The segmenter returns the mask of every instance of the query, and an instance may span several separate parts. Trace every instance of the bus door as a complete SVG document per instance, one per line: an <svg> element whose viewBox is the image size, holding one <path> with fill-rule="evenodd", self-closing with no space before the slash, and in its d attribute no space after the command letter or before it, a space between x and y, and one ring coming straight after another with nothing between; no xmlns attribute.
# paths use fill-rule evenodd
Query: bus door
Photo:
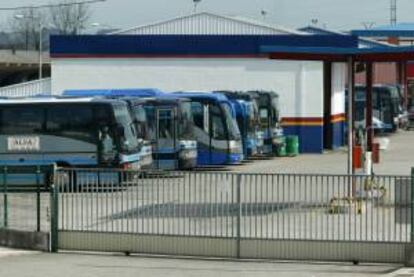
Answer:
<svg viewBox="0 0 414 277"><path fill-rule="evenodd" d="M227 163L230 149L227 133L225 121L225 114L219 105L211 104L210 103L209 108L210 138L209 148L210 156L210 164L221 165Z"/></svg>
<svg viewBox="0 0 414 277"><path fill-rule="evenodd" d="M155 146L156 151L158 156L157 160L157 164L158 168L167 169L176 169L178 166L177 133L176 114L176 110L173 108L167 107L163 108L157 109L156 117L157 131Z"/></svg>

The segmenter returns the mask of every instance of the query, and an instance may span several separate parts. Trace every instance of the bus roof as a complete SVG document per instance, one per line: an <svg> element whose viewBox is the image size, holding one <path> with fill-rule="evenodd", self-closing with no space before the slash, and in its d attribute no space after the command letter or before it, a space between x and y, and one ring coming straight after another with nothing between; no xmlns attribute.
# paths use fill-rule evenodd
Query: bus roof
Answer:
<svg viewBox="0 0 414 277"><path fill-rule="evenodd" d="M209 100L221 102L229 102L229 100L224 94L216 93L211 93L199 92L201 93L193 92L176 92L169 94L165 94L165 96L174 97L186 98L191 99Z"/></svg>
<svg viewBox="0 0 414 277"><path fill-rule="evenodd" d="M166 104L171 105L177 105L181 103L187 102L191 102L189 98L181 98L173 96L166 97L164 96L162 97L157 97L145 98L141 98L142 101L143 99L146 103L150 103L164 105Z"/></svg>
<svg viewBox="0 0 414 277"><path fill-rule="evenodd" d="M0 99L0 104L43 104L64 103L118 103L121 101L111 99L95 98L87 97L89 98L59 98L53 97L47 98L44 97L40 98L32 98L10 99Z"/></svg>
<svg viewBox="0 0 414 277"><path fill-rule="evenodd" d="M269 95L267 96L278 98L279 96L279 94L273 91L259 90L255 91L248 91L248 93L256 95Z"/></svg>
<svg viewBox="0 0 414 277"><path fill-rule="evenodd" d="M241 91L216 91L213 93L220 93L226 95L228 99L235 99L249 101L253 101L253 100L258 98L258 94L254 94Z"/></svg>
<svg viewBox="0 0 414 277"><path fill-rule="evenodd" d="M82 97L90 97L96 96L115 97L154 97L163 94L163 92L157 89L149 88L132 88L128 89L94 89L66 90L63 92L63 96Z"/></svg>

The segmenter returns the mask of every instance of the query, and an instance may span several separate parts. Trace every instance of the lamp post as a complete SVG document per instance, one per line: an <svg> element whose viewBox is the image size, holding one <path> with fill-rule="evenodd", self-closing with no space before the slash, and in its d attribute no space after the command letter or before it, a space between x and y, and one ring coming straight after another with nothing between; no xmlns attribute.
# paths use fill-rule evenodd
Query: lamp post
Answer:
<svg viewBox="0 0 414 277"><path fill-rule="evenodd" d="M42 71L43 67L43 31L44 27L41 21L41 17L22 15L24 14L16 14L14 17L19 20L32 19L33 21L37 20L38 21L39 33L39 47L38 45L39 50L39 54L38 61L39 65L38 74L38 78L40 81L43 77Z"/></svg>
<svg viewBox="0 0 414 277"><path fill-rule="evenodd" d="M94 22L90 24L90 27L95 28L106 28L110 31L109 32L105 32L105 34L110 34L117 31L118 30L120 29L115 27L112 25L98 22ZM106 29L101 29L104 30Z"/></svg>

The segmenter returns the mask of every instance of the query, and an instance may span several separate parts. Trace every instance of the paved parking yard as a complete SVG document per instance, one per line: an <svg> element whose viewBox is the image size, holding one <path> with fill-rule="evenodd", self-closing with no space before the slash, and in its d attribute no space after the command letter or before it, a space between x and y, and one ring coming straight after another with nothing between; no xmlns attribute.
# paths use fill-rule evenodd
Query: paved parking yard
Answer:
<svg viewBox="0 0 414 277"><path fill-rule="evenodd" d="M275 158L264 160L250 161L241 165L227 168L232 171L236 171L252 173L325 173L340 174L347 173L347 149L343 148L335 151L328 151L322 155L320 154L304 154L297 157L288 158ZM399 131L398 133L389 135L390 143L389 147L386 151L381 151L380 155L381 163L374 166L374 173L379 174L390 174L405 175L410 174L411 167L414 166L414 131Z"/></svg>
<svg viewBox="0 0 414 277"><path fill-rule="evenodd" d="M239 262L212 260L175 259L159 258L147 258L134 256L128 257L123 256L75 254L65 253L67 254L47 254L25 255L17 257L6 257L0 259L0 276L28 276L32 277L57 276L64 277L75 276L79 277L86 276L90 277L123 276L145 277L154 276L186 277L190 276L205 277L215 276L226 277L262 276L299 277L358 276L398 276L391 273L399 268L395 265L362 265L356 266L349 264L312 263L270 262Z"/></svg>

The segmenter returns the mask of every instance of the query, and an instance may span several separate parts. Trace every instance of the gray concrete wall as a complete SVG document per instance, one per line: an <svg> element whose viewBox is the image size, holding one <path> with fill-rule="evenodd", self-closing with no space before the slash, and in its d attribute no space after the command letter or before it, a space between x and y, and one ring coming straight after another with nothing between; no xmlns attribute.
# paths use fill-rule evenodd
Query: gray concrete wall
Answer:
<svg viewBox="0 0 414 277"><path fill-rule="evenodd" d="M44 232L33 232L10 230L0 230L0 246L10 247L14 248L34 250L45 251L49 251L50 247L49 246L49 234Z"/></svg>

